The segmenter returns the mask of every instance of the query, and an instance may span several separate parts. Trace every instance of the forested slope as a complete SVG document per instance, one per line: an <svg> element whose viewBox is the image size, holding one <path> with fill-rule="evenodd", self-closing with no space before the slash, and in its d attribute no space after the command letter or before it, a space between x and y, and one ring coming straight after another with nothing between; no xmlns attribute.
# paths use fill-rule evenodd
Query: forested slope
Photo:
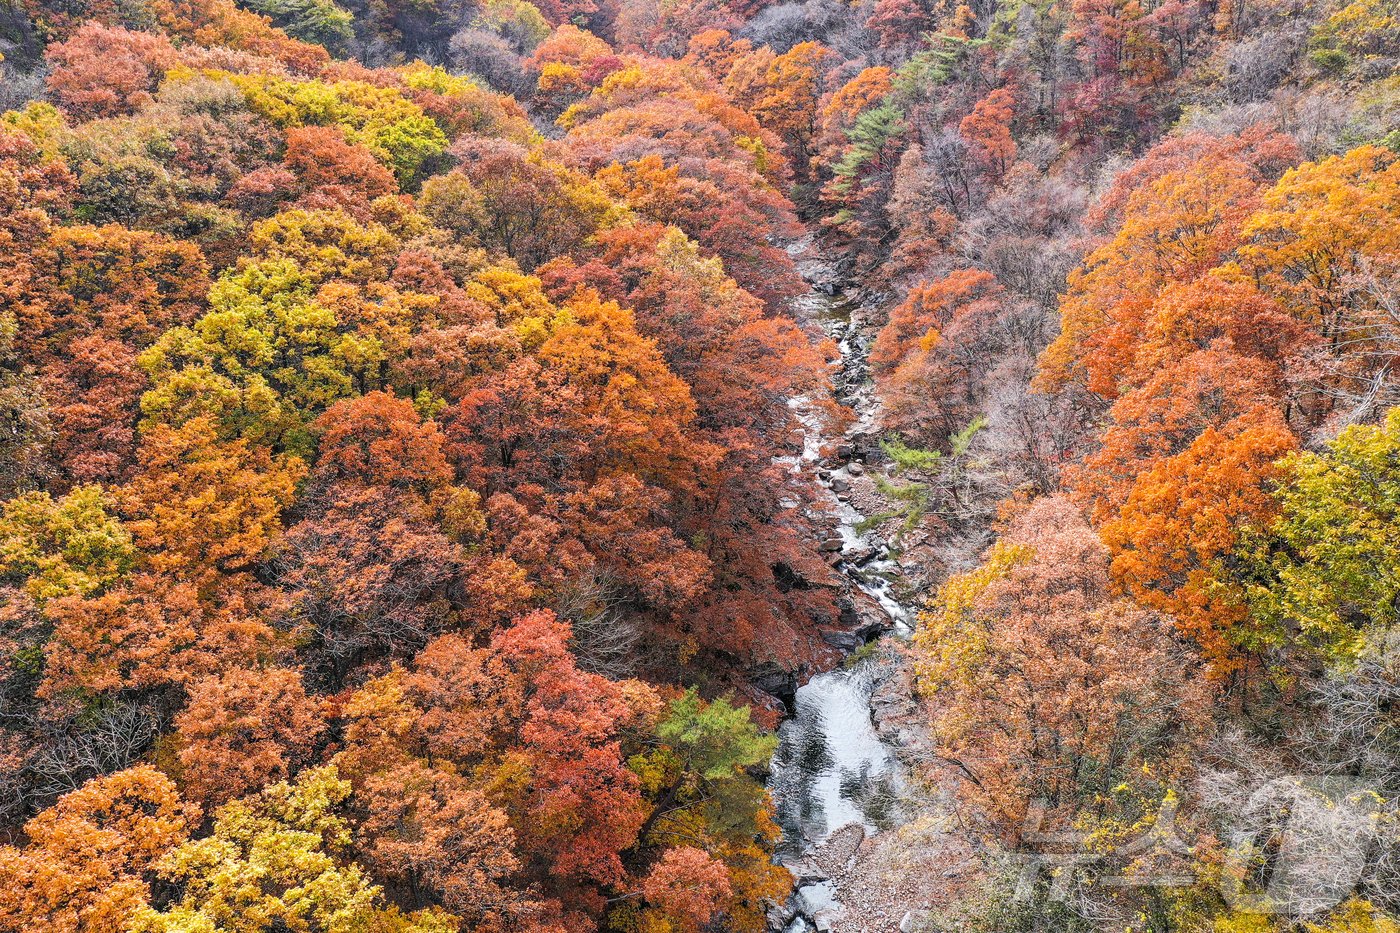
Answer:
<svg viewBox="0 0 1400 933"><path fill-rule="evenodd" d="M819 490L779 460L802 446L797 398L842 424L828 397L834 352L789 310L805 286L785 247L810 229L883 321L869 358L883 412L875 487L890 509L878 517L929 602L908 654L931 737L926 770L971 857L918 906L930 930L1395 931L1400 923L1400 658L1395 647L1400 576L1400 375L1400 11L1384 0L1046 0L1042 2L525 0L21 0L0 8L0 790L0 929L98 931L757 931L790 890L762 782L778 703L754 684L835 664L828 636L849 614L822 550ZM1332 813L1333 847L1281 849L1275 830L1297 812ZM1339 882L1312 900L1240 894L1309 871ZM1347 776L1345 800L1324 792L1315 775Z"/></svg>

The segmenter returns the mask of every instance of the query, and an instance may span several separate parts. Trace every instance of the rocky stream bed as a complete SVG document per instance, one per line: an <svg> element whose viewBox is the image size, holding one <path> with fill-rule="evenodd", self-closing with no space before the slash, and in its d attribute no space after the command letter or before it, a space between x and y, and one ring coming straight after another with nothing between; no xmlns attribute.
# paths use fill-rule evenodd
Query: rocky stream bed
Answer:
<svg viewBox="0 0 1400 933"><path fill-rule="evenodd" d="M789 469L812 474L827 496L822 549L840 580L847 626L824 637L849 658L841 667L812 677L788 698L790 714L781 726L769 784L783 836L778 857L795 877L794 895L769 913L773 933L916 930L928 908L927 872L909 873L906 849L910 832L946 835L930 815L938 811L910 770L927 747L900 646L912 631L915 613L901 560L866 520L886 507L872 472L884 469L878 442L880 413L866 361L874 331L869 319L872 309L857 289L845 287L835 265L812 252L810 242L794 244L793 255L812 290L795 303L802 324L818 328L840 348L841 362L835 381L836 398L856 416L843 433L832 437L812 400L792 401L803 430L801 453L785 459ZM948 846L940 843L928 851L946 852Z"/></svg>

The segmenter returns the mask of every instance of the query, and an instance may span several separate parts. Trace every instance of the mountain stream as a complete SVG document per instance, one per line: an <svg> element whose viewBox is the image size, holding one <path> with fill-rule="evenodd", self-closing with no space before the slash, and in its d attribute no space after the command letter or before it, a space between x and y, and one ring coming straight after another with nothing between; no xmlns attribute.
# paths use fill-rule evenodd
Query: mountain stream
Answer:
<svg viewBox="0 0 1400 933"><path fill-rule="evenodd" d="M783 835L777 856L798 876L798 886L785 911L780 911L772 930L799 933L825 927L820 918L839 908L829 881L805 882L800 867L805 857L837 831L856 823L866 836L899 825L906 782L899 758L877 731L871 702L880 674L879 661L856 659L833 671L817 675L797 690L791 714L779 729L779 743L772 762L769 786ZM841 365L835 384L837 398L857 416L843 436L827 436L824 421L804 398L791 402L805 433L802 454L786 459L789 469L814 474L837 521L823 549L833 552L834 568L888 617L887 631L904 638L912 631L913 612L894 593L899 564L880 540L861 528L866 517L849 499L852 477L865 473L861 447L853 441L872 435L878 427L879 409L867 367L870 334L852 317L860 302L843 294L834 268L824 260L808 258L805 241L793 247L798 266L813 289L795 302L800 324L817 326L840 347ZM827 458L823 452L834 450L838 456Z"/></svg>

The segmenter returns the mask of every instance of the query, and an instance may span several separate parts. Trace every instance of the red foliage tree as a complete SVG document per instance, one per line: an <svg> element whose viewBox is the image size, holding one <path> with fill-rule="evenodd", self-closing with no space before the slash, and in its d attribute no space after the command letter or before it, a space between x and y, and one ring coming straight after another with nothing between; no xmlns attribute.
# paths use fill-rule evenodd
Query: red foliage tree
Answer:
<svg viewBox="0 0 1400 933"><path fill-rule="evenodd" d="M361 221L371 219L370 202L381 196L397 193L398 185L392 172L366 147L348 143L340 127L294 127L287 132L283 165L294 174L304 192L303 203L310 207L340 206Z"/></svg>
<svg viewBox="0 0 1400 933"><path fill-rule="evenodd" d="M47 83L65 109L78 119L109 117L129 113L151 102L152 94L167 69L177 62L177 53L165 35L141 32L89 22L81 26L67 41L50 45L45 54L51 69Z"/></svg>
<svg viewBox="0 0 1400 933"><path fill-rule="evenodd" d="M878 0L872 14L866 23L866 28L877 35L880 48L895 48L911 43L932 26L932 20L929 14L917 0Z"/></svg>
<svg viewBox="0 0 1400 933"><path fill-rule="evenodd" d="M180 740L179 759L183 786L192 798L214 805L288 778L297 764L305 760L324 727L321 701L307 696L299 672L287 669L238 668L198 682L191 689L191 701L174 721Z"/></svg>
<svg viewBox="0 0 1400 933"><path fill-rule="evenodd" d="M622 882L626 874L619 854L632 845L646 815L637 776L624 765L620 738L635 716L623 686L579 670L568 648L569 627L544 611L518 618L479 649L454 634L437 639L419 654L411 670L372 682L350 703L344 766L356 782L387 789L392 773L410 779L410 794L422 796L422 805L454 819L423 840L404 835L403 824L377 819L364 827L368 846L399 865L466 862L461 868L493 885L506 883L517 870L499 848L512 832L516 838L520 881L536 883L553 897L567 896L563 906L579 922L603 908L599 890ZM422 872L424 880L445 892L458 890L451 871ZM452 773L471 776L471 784L448 777ZM462 891L454 895L465 903L474 896Z"/></svg>

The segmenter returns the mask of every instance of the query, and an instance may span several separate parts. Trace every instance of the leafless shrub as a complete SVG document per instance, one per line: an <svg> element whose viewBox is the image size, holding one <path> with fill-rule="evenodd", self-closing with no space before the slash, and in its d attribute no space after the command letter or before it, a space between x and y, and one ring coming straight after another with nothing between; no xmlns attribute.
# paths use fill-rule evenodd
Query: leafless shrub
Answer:
<svg viewBox="0 0 1400 933"><path fill-rule="evenodd" d="M454 70L469 72L483 79L498 91L522 97L531 80L522 58L505 38L479 28L467 28L456 33L449 42L449 56Z"/></svg>
<svg viewBox="0 0 1400 933"><path fill-rule="evenodd" d="M1076 455L1087 441L1094 409L1083 393L1073 389L1053 394L1033 392L1029 383L1035 371L1034 356L1022 354L1007 357L986 381L991 387L985 402L987 426L977 439L976 450L980 457L999 465L1003 495L1027 486L1040 493L1050 493L1058 488L1060 467Z"/></svg>
<svg viewBox="0 0 1400 933"><path fill-rule="evenodd" d="M625 616L622 589L600 574L595 573L575 579L557 598L554 608L556 615L571 622L573 632L572 648L581 668L614 679L621 679L635 675L636 654L640 633L637 624Z"/></svg>
<svg viewBox="0 0 1400 933"><path fill-rule="evenodd" d="M1274 101L1278 111L1277 122L1281 131L1289 133L1297 140L1307 160L1316 160L1344 151L1349 147L1342 137L1351 109L1349 100L1340 94L1328 91L1312 91L1304 92L1291 88L1283 88L1275 95Z"/></svg>
<svg viewBox="0 0 1400 933"><path fill-rule="evenodd" d="M926 135L922 142L923 161L929 172L934 194L947 210L957 216L967 216L982 200L981 185L967 144L959 134L950 128Z"/></svg>
<svg viewBox="0 0 1400 933"><path fill-rule="evenodd" d="M1227 848L1227 876L1239 879L1221 892L1236 907L1299 918L1327 910L1354 891L1391 910L1400 902L1400 809L1395 802L1396 723L1387 706L1400 688L1393 661L1372 661L1346 675L1333 675L1309 688L1318 714L1285 746L1269 745L1234 728L1222 730L1212 749L1216 766L1202 769L1193 790L1200 809Z"/></svg>
<svg viewBox="0 0 1400 933"><path fill-rule="evenodd" d="M28 793L31 800L44 800L76 789L92 778L128 767L145 753L160 732L162 720L153 704L119 698L106 703L94 712L84 714L79 721L65 723L37 743L25 769L30 778Z"/></svg>
<svg viewBox="0 0 1400 933"><path fill-rule="evenodd" d="M46 72L43 67L27 73L20 72L6 63L0 62L0 112L22 109L30 102L44 99L46 92L45 82Z"/></svg>
<svg viewBox="0 0 1400 933"><path fill-rule="evenodd" d="M1057 319L1058 299L1064 288L1066 277L1082 256L1079 248L1066 237L1046 238L1042 236L1005 234L993 236L974 246L977 265L993 273L999 283L1013 295L1031 304L1042 313L1042 318ZM1044 326L1037 324L1036 331L1044 331Z"/></svg>
<svg viewBox="0 0 1400 933"><path fill-rule="evenodd" d="M1305 738L1315 757L1328 763L1329 770L1340 773L1369 775L1390 785L1400 784L1400 711L1400 671L1391 660L1365 660L1351 673L1330 676L1315 684L1314 694L1321 711L1320 717L1308 726Z"/></svg>
<svg viewBox="0 0 1400 933"><path fill-rule="evenodd" d="M1271 30L1245 39L1231 46L1226 55L1225 87L1233 100L1242 103L1267 99L1295 67L1306 40L1305 31L1297 26L1281 30Z"/></svg>
<svg viewBox="0 0 1400 933"><path fill-rule="evenodd" d="M851 15L849 8L835 0L807 0L801 3L791 2L768 7L755 16L743 29L742 34L756 45L768 45L781 54L802 41L825 39L829 33L841 27Z"/></svg>
<svg viewBox="0 0 1400 933"><path fill-rule="evenodd" d="M1400 403L1400 297L1400 267L1381 268L1369 263L1343 279L1349 309L1340 325L1338 337L1317 348L1311 361L1317 390L1330 397L1334 406L1334 415L1324 427L1321 437L1325 439L1348 425L1377 420L1391 407Z"/></svg>

